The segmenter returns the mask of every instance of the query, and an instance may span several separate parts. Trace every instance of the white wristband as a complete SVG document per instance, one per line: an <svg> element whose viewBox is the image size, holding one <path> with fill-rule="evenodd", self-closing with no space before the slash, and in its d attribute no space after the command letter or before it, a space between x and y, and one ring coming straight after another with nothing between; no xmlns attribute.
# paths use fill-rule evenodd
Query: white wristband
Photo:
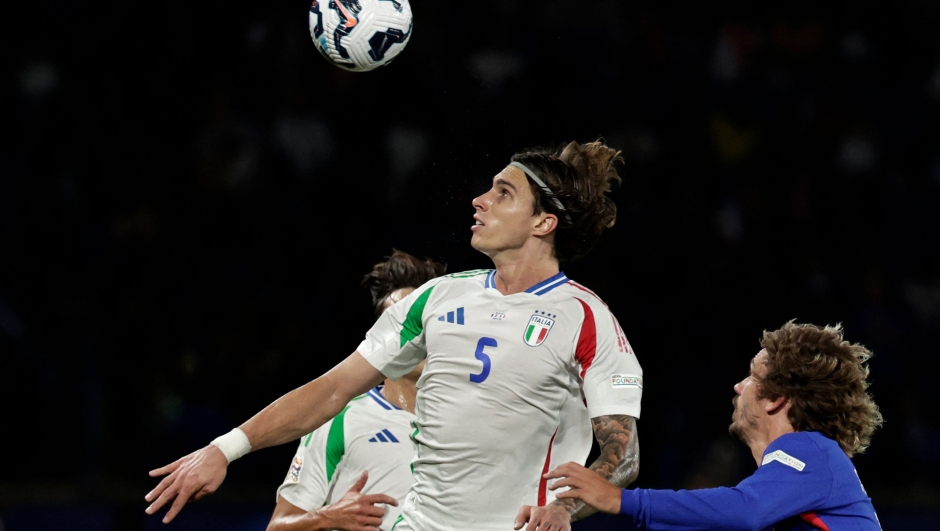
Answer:
<svg viewBox="0 0 940 531"><path fill-rule="evenodd" d="M215 439L210 443L222 451L229 463L245 455L251 451L251 446L247 436L240 428L236 428L231 431Z"/></svg>

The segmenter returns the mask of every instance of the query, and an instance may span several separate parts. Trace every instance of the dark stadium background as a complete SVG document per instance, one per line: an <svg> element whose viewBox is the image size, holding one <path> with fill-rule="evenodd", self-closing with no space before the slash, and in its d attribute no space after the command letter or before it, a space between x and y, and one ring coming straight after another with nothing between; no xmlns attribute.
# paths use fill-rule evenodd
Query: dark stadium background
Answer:
<svg viewBox="0 0 940 531"><path fill-rule="evenodd" d="M3 142L0 146L0 398L3 402L0 514L3 530L263 529L295 445L285 445L238 460L218 494L188 507L169 528L144 515L147 471L204 445L282 394L322 373L353 350L374 317L359 278L394 248L445 261L451 272L490 265L469 247L470 201L517 149L601 137L625 153L625 183L615 194L621 217L591 255L565 271L604 297L619 318L645 369L639 487L686 488L733 484L754 469L748 451L727 434L734 383L744 376L762 331L792 320L845 325L847 337L873 348L872 390L887 420L868 453L854 460L886 529L940 529L940 428L937 391L940 298L940 4L926 1L789 3L782 7L706 2L414 1L415 30L406 50L386 69L354 75L320 58L308 36L306 2L125 2L46 0L26 3L4 18ZM621 529L623 523L597 516L576 529Z"/></svg>

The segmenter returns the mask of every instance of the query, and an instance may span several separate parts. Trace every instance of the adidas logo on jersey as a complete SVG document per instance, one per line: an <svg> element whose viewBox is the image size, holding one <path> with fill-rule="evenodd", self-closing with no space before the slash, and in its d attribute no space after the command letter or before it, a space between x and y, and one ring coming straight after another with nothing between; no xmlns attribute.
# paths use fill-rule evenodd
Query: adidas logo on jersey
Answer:
<svg viewBox="0 0 940 531"><path fill-rule="evenodd" d="M450 323L455 323L459 325L464 325L464 307L459 307L454 311L450 311L443 315L438 318L438 321Z"/></svg>
<svg viewBox="0 0 940 531"><path fill-rule="evenodd" d="M380 432L376 433L374 437L370 438L368 442L387 442L398 443L399 441L388 429L384 429Z"/></svg>

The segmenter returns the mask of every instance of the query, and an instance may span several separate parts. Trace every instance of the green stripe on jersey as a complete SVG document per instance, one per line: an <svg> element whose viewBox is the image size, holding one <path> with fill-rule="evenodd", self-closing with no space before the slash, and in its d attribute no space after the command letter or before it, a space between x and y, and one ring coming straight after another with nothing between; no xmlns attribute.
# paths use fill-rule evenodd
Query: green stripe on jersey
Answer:
<svg viewBox="0 0 940 531"><path fill-rule="evenodd" d="M403 324L401 334L400 347L402 347L409 341L420 335L423 329L422 316L423 310L434 287L429 288L418 297L409 309Z"/></svg>
<svg viewBox="0 0 940 531"><path fill-rule="evenodd" d="M306 435L303 439L303 443L304 447L308 447L312 439L312 437L315 432L310 432L310 433ZM353 401L359 400L366 397L367 395L368 394L364 394L359 396L352 399L350 403Z"/></svg>
<svg viewBox="0 0 940 531"><path fill-rule="evenodd" d="M475 270L471 270L449 274L444 277L451 278L468 278L482 275L487 274L492 270L484 269L479 269Z"/></svg>
<svg viewBox="0 0 940 531"><path fill-rule="evenodd" d="M403 520L403 516L401 515L399 515L394 523L391 528L391 531L394 531L397 525Z"/></svg>
<svg viewBox="0 0 940 531"><path fill-rule="evenodd" d="M416 438L419 433L419 429L416 423L413 419L410 424L414 428L414 432L409 436L415 445L415 449L416 455L418 454L420 449L418 447L420 444ZM414 474L414 470L413 459L409 464L412 475Z"/></svg>
<svg viewBox="0 0 940 531"><path fill-rule="evenodd" d="M344 418L345 414L349 408L348 404L333 420L328 433L326 448L326 463L327 481L330 482L337 466L343 457L345 452Z"/></svg>

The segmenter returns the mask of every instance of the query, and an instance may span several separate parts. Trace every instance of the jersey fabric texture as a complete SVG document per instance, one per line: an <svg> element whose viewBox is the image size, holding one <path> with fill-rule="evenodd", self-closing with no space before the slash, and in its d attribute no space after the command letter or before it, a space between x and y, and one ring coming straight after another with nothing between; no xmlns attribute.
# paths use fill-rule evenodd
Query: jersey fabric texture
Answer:
<svg viewBox="0 0 940 531"><path fill-rule="evenodd" d="M590 453L594 437L592 423L580 388L575 381L573 386L568 392L568 396L562 408L558 430L553 440L545 470L549 471L564 463L573 462L584 465ZM546 504L553 502L558 493L568 490L568 488L553 490L544 490Z"/></svg>
<svg viewBox="0 0 940 531"><path fill-rule="evenodd" d="M850 460L835 441L815 432L797 432L783 435L769 445L756 472L733 488L717 488L686 491L649 490L645 489L623 490L620 513L634 520L641 528L660 530L699 530L830 531L877 531L881 529L871 501L867 495Z"/></svg>
<svg viewBox="0 0 940 531"><path fill-rule="evenodd" d="M334 418L301 440L285 479L276 493L292 504L307 511L313 511L339 500L360 477L363 471L370 473L362 493L385 493L399 501L399 507L386 506L381 530L389 531L400 513L400 507L413 480L410 463L414 455L414 446L409 437L414 416L387 401L381 394L381 388L376 388L354 399Z"/></svg>
<svg viewBox="0 0 940 531"><path fill-rule="evenodd" d="M521 505L544 505L549 498L546 483L541 477L555 461L550 453L561 428L565 452L583 452L583 430L588 418L614 414L639 417L642 388L642 370L616 319L597 296L560 273L520 293L504 295L496 289L494 270L477 270L433 279L382 314L357 350L389 379L406 374L424 358L428 361L418 382L415 428L416 455L413 464L415 481L401 512L409 528L419 531L458 530L509 531ZM580 418L562 424L562 412L573 408L572 399L584 403Z"/></svg>

